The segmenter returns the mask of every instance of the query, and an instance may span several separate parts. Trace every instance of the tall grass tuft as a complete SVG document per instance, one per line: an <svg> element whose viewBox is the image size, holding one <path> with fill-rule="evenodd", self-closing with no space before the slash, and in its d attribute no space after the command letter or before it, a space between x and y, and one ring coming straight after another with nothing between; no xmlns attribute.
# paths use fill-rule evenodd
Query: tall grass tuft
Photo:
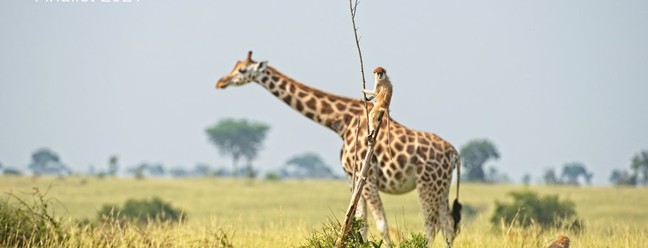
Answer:
<svg viewBox="0 0 648 248"><path fill-rule="evenodd" d="M5 247L18 247L45 246L49 244L63 242L68 238L61 226L60 220L53 217L48 210L48 202L38 189L34 187L34 192L32 192L33 202L29 203L11 193L8 193L9 197L0 202L0 246ZM9 202L12 197L16 202Z"/></svg>

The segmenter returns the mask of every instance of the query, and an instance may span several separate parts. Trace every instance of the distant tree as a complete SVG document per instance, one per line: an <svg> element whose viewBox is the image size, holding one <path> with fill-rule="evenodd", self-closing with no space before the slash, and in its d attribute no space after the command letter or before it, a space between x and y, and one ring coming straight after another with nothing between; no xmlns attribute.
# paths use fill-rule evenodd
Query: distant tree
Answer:
<svg viewBox="0 0 648 248"><path fill-rule="evenodd" d="M525 185L529 185L531 182L531 175L529 174L524 174L522 178L522 183Z"/></svg>
<svg viewBox="0 0 648 248"><path fill-rule="evenodd" d="M252 171L252 161L257 158L258 153L262 148L262 144L270 127L266 124L254 122L249 122L246 120L223 119L217 124L206 129L209 140L217 147L221 154L227 155L232 157L232 174L237 177L238 171L238 163L241 157L247 159L247 171Z"/></svg>
<svg viewBox="0 0 648 248"><path fill-rule="evenodd" d="M140 180L144 179L145 176L144 171L147 165L145 163L141 163L134 168L130 170L134 175L136 179Z"/></svg>
<svg viewBox="0 0 648 248"><path fill-rule="evenodd" d="M118 163L118 158L116 155L112 155L109 159L109 164L108 175L112 177L116 177L119 168Z"/></svg>
<svg viewBox="0 0 648 248"><path fill-rule="evenodd" d="M324 163L322 159L316 153L309 152L301 154L294 156L286 161L286 165L281 168L279 172L279 176L286 178L294 178L298 179L313 178L321 179L328 178L335 178L335 174L332 172L331 167Z"/></svg>
<svg viewBox="0 0 648 248"><path fill-rule="evenodd" d="M484 164L488 161L494 159L499 159L500 155L496 147L493 143L486 139L479 139L475 140L472 140L467 144L463 146L460 150L460 154L462 158L463 162L463 167L467 169L467 180L471 181L486 182L486 176L484 170Z"/></svg>
<svg viewBox="0 0 648 248"><path fill-rule="evenodd" d="M192 173L193 174L196 176L201 177L205 177L209 176L214 173L213 172L211 168L208 164L202 163L197 163L194 167Z"/></svg>
<svg viewBox="0 0 648 248"><path fill-rule="evenodd" d="M51 150L47 148L42 148L32 153L32 160L29 165L29 169L31 169L34 174L60 175L59 176L71 174L71 170L65 165L61 161L60 157L56 153Z"/></svg>
<svg viewBox="0 0 648 248"><path fill-rule="evenodd" d="M561 182L557 176L555 170L552 168L548 169L547 169L543 175L543 179L545 183L545 184L550 185L561 184Z"/></svg>
<svg viewBox="0 0 648 248"><path fill-rule="evenodd" d="M181 178L190 176L190 173L184 168L177 166L179 167L176 167L169 169L168 173L173 177L177 178Z"/></svg>
<svg viewBox="0 0 648 248"><path fill-rule="evenodd" d="M129 169L128 172L133 174L137 179L142 179L146 176L151 176L155 177L164 176L165 172L164 166L163 165L159 163L151 164L146 162L142 162L142 163Z"/></svg>
<svg viewBox="0 0 648 248"><path fill-rule="evenodd" d="M562 169L561 179L566 179L565 182L572 185L579 185L578 178L583 177L588 185L590 184L593 173L587 171L584 164L579 162L571 162L563 165L563 171Z"/></svg>
<svg viewBox="0 0 648 248"><path fill-rule="evenodd" d="M157 177L162 176L164 176L165 172L164 166L162 164L158 163L156 164L151 164L147 166L145 171L147 171L149 175Z"/></svg>
<svg viewBox="0 0 648 248"><path fill-rule="evenodd" d="M648 185L648 150L642 150L633 156L631 164L631 168L637 176L638 182L642 184L643 185ZM639 181L639 177L640 175L641 179Z"/></svg>
<svg viewBox="0 0 648 248"><path fill-rule="evenodd" d="M627 185L633 186L637 184L637 178L636 174L631 174L628 172L629 171L616 169L612 171L610 178L610 182L613 184L618 186Z"/></svg>

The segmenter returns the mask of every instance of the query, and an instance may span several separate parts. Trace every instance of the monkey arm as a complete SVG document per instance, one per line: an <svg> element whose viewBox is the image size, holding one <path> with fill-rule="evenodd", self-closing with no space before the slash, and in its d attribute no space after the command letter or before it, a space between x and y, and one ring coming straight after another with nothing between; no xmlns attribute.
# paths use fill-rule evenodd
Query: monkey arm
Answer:
<svg viewBox="0 0 648 248"><path fill-rule="evenodd" d="M365 96L366 101L371 101L375 98L377 94L375 90L362 89L363 90L361 91L369 96Z"/></svg>

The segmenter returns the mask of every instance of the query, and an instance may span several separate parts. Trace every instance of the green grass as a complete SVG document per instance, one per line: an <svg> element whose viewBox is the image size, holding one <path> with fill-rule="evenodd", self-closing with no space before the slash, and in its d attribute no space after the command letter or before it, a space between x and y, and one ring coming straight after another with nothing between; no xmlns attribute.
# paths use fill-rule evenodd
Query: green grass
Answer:
<svg viewBox="0 0 648 248"><path fill-rule="evenodd" d="M19 177L0 177L0 192L10 192L25 199L32 199L30 194L36 186L51 199L50 204L54 216L62 218L64 224L71 229L70 245L92 245L97 235L120 231L120 243L111 243L115 246L146 247L166 246L189 247L209 245L213 246L221 240L223 235L237 247L289 247L302 245L314 230L318 230L332 217L343 218L350 196L346 181L263 181L229 180L209 178L201 179L151 179L141 180L108 178L104 179L73 177L63 179ZM648 189L640 188L577 187L561 186L532 186L528 188L541 194L555 194L575 202L577 214L585 223L585 230L582 234L566 233L572 240L572 247L644 247L648 240ZM525 230L517 227L502 226L494 230L489 222L495 200L506 201L508 192L524 188L517 185L462 184L460 200L478 209L478 214L472 219L466 219L462 225L462 231L455 241L456 247L543 247L562 232L558 230L542 231L533 228ZM105 229L101 232L72 227L77 220L86 219L94 220L103 204L121 205L128 199L148 198L156 196L187 212L190 217L187 223L179 225L152 225L146 228ZM396 241L411 237L411 233L424 233L418 198L415 192L399 196L382 194L387 213L392 239ZM369 220L371 235L379 237L375 230L371 216ZM433 247L443 247L438 235Z"/></svg>

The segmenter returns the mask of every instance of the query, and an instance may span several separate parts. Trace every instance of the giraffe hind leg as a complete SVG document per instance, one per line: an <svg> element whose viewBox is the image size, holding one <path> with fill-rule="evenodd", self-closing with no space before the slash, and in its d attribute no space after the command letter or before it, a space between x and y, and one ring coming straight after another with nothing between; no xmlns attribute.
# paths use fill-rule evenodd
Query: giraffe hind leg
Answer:
<svg viewBox="0 0 648 248"><path fill-rule="evenodd" d="M417 183L418 192L424 218L426 233L427 240L429 245L432 245L438 230L440 224L438 204L434 196L434 187L423 186L423 185Z"/></svg>
<svg viewBox="0 0 648 248"><path fill-rule="evenodd" d="M444 239L447 248L452 247L452 244L456 235L455 224L457 224L453 215L456 209L456 205L453 206L453 213L450 211L447 197L442 197L441 201L439 202L441 206L440 207L440 214L439 219L441 220L442 228ZM458 200L454 202L458 204Z"/></svg>

